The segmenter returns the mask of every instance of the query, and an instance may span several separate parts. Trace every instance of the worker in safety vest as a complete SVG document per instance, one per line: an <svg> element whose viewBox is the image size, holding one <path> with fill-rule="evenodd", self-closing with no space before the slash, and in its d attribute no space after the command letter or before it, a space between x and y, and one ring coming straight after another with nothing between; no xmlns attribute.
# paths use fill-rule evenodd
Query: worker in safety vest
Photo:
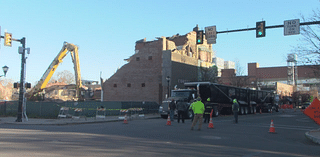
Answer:
<svg viewBox="0 0 320 157"><path fill-rule="evenodd" d="M239 105L237 101L237 99L233 99L232 111L233 111L234 116L235 120L234 123L238 123L238 119Z"/></svg>
<svg viewBox="0 0 320 157"><path fill-rule="evenodd" d="M213 109L213 105L208 102L210 102L210 98L207 98L207 102L205 104L205 109L203 117L204 117L204 123L207 123L205 122L209 123L211 111Z"/></svg>
<svg viewBox="0 0 320 157"><path fill-rule="evenodd" d="M193 106L194 118L191 128L192 131L197 122L199 119L199 125L198 130L200 131L201 129L203 116L204 110L204 105L201 101L201 99L202 98L198 97L196 102L192 103Z"/></svg>

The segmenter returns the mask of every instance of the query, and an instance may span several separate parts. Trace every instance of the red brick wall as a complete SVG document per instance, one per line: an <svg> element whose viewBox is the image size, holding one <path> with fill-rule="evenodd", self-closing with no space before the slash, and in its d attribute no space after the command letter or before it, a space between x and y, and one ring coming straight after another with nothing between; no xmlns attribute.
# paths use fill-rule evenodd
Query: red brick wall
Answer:
<svg viewBox="0 0 320 157"><path fill-rule="evenodd" d="M257 68L259 68L259 64L257 63L248 63L248 76L256 76L257 74Z"/></svg>
<svg viewBox="0 0 320 157"><path fill-rule="evenodd" d="M287 67L269 67L267 68L259 68L255 71L257 71L257 75L256 75L258 78L267 79L284 78L287 79Z"/></svg>
<svg viewBox="0 0 320 157"><path fill-rule="evenodd" d="M139 53L135 54L130 57L131 61L122 67L112 76L108 80L104 82L103 86L104 94L104 101L154 101L159 102L159 85L161 82L161 71L162 57L161 59L162 51L162 39L157 41L144 43L144 47L140 47ZM136 61L137 57L139 57L139 61ZM129 83L132 86L127 87ZM117 87L114 87L115 83ZM152 57L152 59L149 58Z"/></svg>

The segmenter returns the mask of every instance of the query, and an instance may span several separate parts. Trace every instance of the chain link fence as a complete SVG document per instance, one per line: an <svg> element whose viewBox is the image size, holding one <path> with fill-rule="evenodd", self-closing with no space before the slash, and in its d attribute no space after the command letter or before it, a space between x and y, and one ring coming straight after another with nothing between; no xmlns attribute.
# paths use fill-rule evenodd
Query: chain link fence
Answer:
<svg viewBox="0 0 320 157"><path fill-rule="evenodd" d="M105 108L106 112L106 116L118 116L121 109L142 108L142 113L147 114L154 113L158 113L159 105L155 102L126 102L106 101L102 102L96 101L72 102L40 102L42 101L36 102L28 101L26 109L27 116L30 118L57 118L61 107L68 107L70 116L75 114L74 110L78 108L82 109L82 115L89 117L95 117L97 112L97 108ZM5 101L0 103L0 116L17 116L18 105L18 101Z"/></svg>

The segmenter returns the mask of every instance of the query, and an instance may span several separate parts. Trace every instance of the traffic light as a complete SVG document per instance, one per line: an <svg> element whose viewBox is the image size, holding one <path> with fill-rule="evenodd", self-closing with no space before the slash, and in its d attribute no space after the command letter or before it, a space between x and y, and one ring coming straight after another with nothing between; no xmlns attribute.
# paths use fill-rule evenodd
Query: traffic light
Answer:
<svg viewBox="0 0 320 157"><path fill-rule="evenodd" d="M196 39L196 44L203 44L203 39L204 33L203 35L203 30L199 30L198 32L197 30Z"/></svg>
<svg viewBox="0 0 320 157"><path fill-rule="evenodd" d="M12 34L10 33L5 32L4 41L4 46L10 46L11 48L12 44Z"/></svg>
<svg viewBox="0 0 320 157"><path fill-rule="evenodd" d="M26 89L31 88L31 83L26 82L25 84L25 88L28 88Z"/></svg>
<svg viewBox="0 0 320 157"><path fill-rule="evenodd" d="M262 22L256 22L256 38L263 37L265 37L266 34L265 21L260 21Z"/></svg>
<svg viewBox="0 0 320 157"><path fill-rule="evenodd" d="M31 88L31 83L26 82L25 84L25 88L28 88L26 89ZM14 82L14 88L20 88L20 83L16 82L15 84Z"/></svg>
<svg viewBox="0 0 320 157"><path fill-rule="evenodd" d="M14 88L19 88L20 87L20 83L16 82L15 84L14 82Z"/></svg>

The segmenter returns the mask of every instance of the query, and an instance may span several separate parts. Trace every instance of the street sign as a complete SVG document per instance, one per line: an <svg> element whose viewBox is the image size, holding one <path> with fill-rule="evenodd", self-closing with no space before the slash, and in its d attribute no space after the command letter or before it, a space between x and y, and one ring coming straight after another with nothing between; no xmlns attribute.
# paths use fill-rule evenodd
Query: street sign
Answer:
<svg viewBox="0 0 320 157"><path fill-rule="evenodd" d="M296 20L290 20L284 21L284 34L285 36L289 35L293 35L300 34L300 20L298 19L294 19Z"/></svg>
<svg viewBox="0 0 320 157"><path fill-rule="evenodd" d="M217 36L216 33L217 35L216 30L216 26L212 26L208 27L205 27L205 36L207 40L207 44L216 44L216 40Z"/></svg>
<svg viewBox="0 0 320 157"><path fill-rule="evenodd" d="M319 125L320 125L320 100L319 102L318 98L315 98L311 104L310 103L309 107L306 108L303 113L309 117L313 120Z"/></svg>

